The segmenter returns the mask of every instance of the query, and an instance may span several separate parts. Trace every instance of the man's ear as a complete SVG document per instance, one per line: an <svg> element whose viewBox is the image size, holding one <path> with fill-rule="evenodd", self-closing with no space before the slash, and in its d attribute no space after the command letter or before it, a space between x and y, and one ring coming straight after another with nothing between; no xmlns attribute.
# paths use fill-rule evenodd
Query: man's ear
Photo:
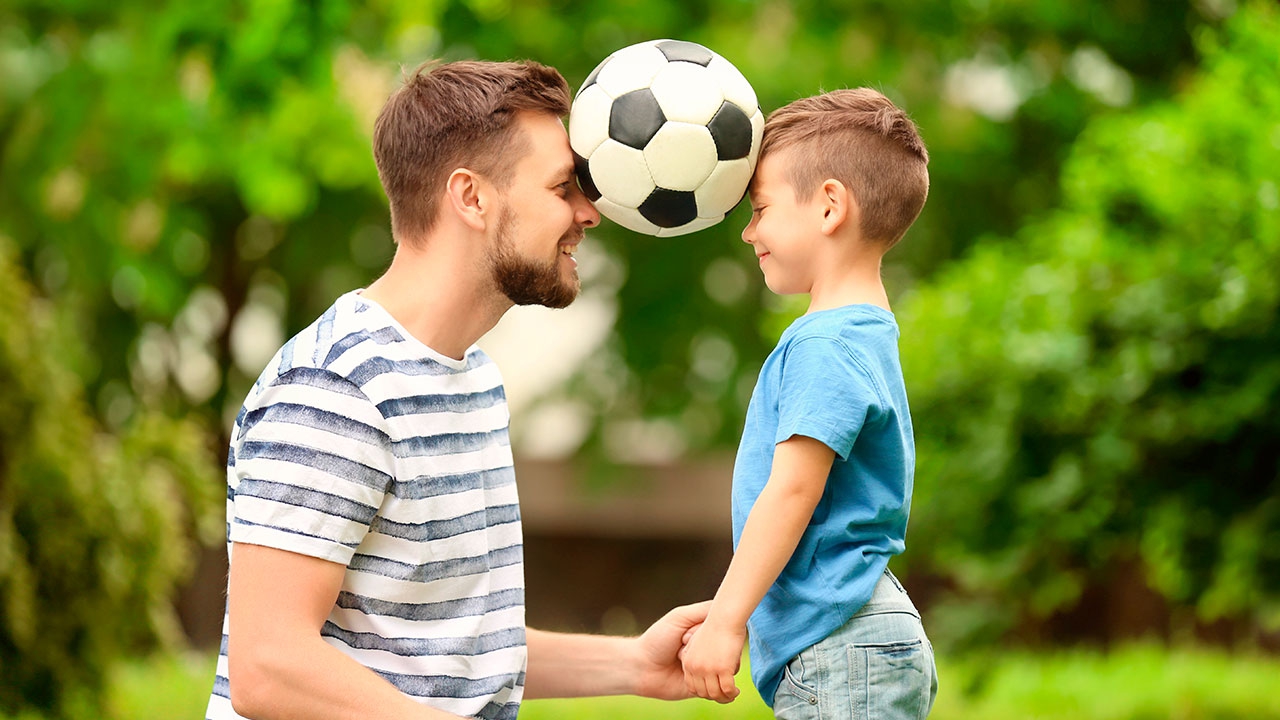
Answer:
<svg viewBox="0 0 1280 720"><path fill-rule="evenodd" d="M833 178L828 178L819 186L817 199L823 212L822 232L827 235L832 235L851 220L856 222L859 210L852 194L842 182Z"/></svg>
<svg viewBox="0 0 1280 720"><path fill-rule="evenodd" d="M477 231L483 231L486 226L489 207L491 203L491 188L479 174L466 168L457 168L447 178L445 199L448 206L463 223Z"/></svg>

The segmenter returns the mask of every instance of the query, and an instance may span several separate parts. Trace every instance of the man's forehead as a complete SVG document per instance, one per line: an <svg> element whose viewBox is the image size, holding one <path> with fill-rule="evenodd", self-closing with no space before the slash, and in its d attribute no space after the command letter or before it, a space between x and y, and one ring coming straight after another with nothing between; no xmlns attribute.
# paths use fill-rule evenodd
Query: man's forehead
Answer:
<svg viewBox="0 0 1280 720"><path fill-rule="evenodd" d="M522 114L521 123L528 146L518 164L527 166L539 175L556 176L572 176L574 172L574 162L566 131L561 120L553 115L537 114Z"/></svg>

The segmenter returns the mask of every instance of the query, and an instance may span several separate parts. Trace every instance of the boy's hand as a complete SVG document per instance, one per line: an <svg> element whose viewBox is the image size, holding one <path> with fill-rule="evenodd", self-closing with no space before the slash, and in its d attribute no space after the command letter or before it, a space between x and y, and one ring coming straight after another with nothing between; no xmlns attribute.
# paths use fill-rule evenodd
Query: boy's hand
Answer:
<svg viewBox="0 0 1280 720"><path fill-rule="evenodd" d="M703 698L725 703L733 701L740 693L733 678L740 666L742 653L746 638L746 626L725 627L706 622L694 629L682 652L685 681L689 691Z"/></svg>

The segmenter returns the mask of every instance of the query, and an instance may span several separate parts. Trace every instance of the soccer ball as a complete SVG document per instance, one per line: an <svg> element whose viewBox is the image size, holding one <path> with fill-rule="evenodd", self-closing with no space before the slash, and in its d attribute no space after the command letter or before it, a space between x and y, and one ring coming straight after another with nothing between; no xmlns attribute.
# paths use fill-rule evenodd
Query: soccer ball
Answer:
<svg viewBox="0 0 1280 720"><path fill-rule="evenodd" d="M656 236L675 236L697 231L720 222L741 201L756 165L764 123L754 90L742 74L723 57L696 43L674 40L655 40L626 47L611 54L593 70L575 96L570 113L569 135L581 187L603 215L633 231Z"/></svg>

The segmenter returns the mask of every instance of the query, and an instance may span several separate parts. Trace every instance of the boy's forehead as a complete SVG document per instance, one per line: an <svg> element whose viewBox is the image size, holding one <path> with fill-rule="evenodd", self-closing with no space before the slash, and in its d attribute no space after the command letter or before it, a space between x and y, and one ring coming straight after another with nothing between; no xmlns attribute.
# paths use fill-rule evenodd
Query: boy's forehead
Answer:
<svg viewBox="0 0 1280 720"><path fill-rule="evenodd" d="M776 152L762 156L748 185L748 193L754 196L769 192L781 181L788 165L782 154Z"/></svg>

